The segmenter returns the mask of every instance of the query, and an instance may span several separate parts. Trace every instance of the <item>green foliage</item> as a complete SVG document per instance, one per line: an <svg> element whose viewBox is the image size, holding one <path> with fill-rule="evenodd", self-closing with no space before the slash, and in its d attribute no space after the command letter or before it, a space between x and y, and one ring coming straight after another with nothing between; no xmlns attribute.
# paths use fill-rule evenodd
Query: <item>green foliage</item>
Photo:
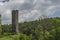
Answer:
<svg viewBox="0 0 60 40"><path fill-rule="evenodd" d="M13 35L7 36L0 38L0 40L30 40L32 39L28 36L24 34L19 34L17 35Z"/></svg>
<svg viewBox="0 0 60 40"><path fill-rule="evenodd" d="M55 39L60 40L60 18L56 17L57 18L47 18L40 20L36 21L38 20L29 22L19 23L19 28L20 34L16 35L17 34L13 35L10 34L13 34L10 32L12 32L12 28L11 24L9 25L2 25L2 29L4 29L2 31L4 36L1 38L0 39L3 40L57 40ZM10 35L11 35L12 36L8 36Z"/></svg>

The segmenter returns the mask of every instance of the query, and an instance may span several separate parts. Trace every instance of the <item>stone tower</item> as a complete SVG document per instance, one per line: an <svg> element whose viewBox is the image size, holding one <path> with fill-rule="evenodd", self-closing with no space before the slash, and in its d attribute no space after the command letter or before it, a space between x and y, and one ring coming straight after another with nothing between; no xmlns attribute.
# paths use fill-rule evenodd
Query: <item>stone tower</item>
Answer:
<svg viewBox="0 0 60 40"><path fill-rule="evenodd" d="M12 32L17 34L18 32L19 34L18 22L18 10L12 10Z"/></svg>

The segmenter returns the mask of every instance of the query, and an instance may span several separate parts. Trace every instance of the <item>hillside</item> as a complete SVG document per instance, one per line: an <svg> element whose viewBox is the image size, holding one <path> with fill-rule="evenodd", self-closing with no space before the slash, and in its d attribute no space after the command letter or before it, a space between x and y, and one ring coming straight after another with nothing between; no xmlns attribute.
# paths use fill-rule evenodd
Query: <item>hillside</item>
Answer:
<svg viewBox="0 0 60 40"><path fill-rule="evenodd" d="M19 35L24 35L22 36L21 37L15 34L16 36L12 37L13 36L11 32L12 32L12 27L11 27L11 24L10 25L2 25L3 29L2 31L3 32L3 35L7 36L6 35L9 36L9 35L12 35L12 36L9 37L9 39L12 39L10 37L12 37L13 39L15 39L14 37L16 37L17 38L18 37L18 39L15 40L60 40L60 18L56 17L56 18L46 18L41 20L31 21L31 22L24 22L24 23L19 23L19 31L20 31L20 34ZM1 37L4 38L4 37ZM19 38L20 38L20 39Z"/></svg>

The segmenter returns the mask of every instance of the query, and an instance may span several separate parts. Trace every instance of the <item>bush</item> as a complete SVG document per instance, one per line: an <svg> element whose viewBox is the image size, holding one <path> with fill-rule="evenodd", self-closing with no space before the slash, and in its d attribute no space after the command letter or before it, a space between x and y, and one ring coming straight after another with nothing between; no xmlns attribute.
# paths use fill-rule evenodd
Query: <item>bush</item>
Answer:
<svg viewBox="0 0 60 40"><path fill-rule="evenodd" d="M0 40L30 40L32 39L28 36L24 34L19 34L17 35L13 35L7 36L0 38Z"/></svg>

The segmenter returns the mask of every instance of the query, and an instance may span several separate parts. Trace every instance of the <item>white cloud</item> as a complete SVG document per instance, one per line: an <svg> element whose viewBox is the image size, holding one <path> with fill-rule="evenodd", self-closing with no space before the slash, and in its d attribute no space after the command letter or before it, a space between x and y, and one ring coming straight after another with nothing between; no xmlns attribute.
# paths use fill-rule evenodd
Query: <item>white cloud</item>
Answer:
<svg viewBox="0 0 60 40"><path fill-rule="evenodd" d="M3 6L4 4L5 3L0 3L0 6Z"/></svg>
<svg viewBox="0 0 60 40"><path fill-rule="evenodd" d="M19 22L30 21L37 20L41 17L43 16L41 15L50 16L48 15L53 15L55 11L56 12L58 10L60 10L60 0L10 0L9 2L3 3L0 2L0 8L1 10L0 11L2 15L2 23L5 23L3 24L7 23L11 23L11 12L10 11L18 9L16 10L19 10ZM4 4L4 5L3 6L3 4ZM5 15L6 15L6 16L5 17Z"/></svg>

